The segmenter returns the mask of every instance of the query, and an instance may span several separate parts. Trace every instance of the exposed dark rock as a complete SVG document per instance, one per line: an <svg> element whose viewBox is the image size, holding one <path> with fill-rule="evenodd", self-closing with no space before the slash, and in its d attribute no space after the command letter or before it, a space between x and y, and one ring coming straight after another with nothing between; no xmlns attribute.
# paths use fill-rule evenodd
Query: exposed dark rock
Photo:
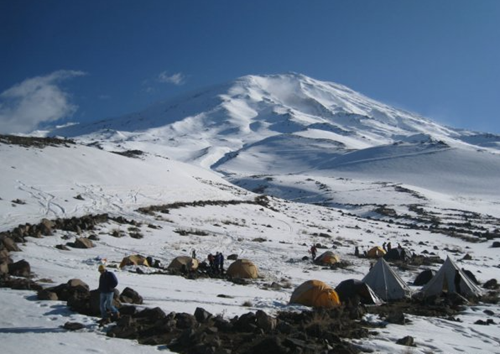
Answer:
<svg viewBox="0 0 500 354"><path fill-rule="evenodd" d="M27 261L23 260L17 262L8 264L9 274L15 276L23 277L27 278L30 276L31 272L30 265Z"/></svg>
<svg viewBox="0 0 500 354"><path fill-rule="evenodd" d="M143 298L134 290L132 288L126 287L122 292L119 297L121 302L133 304L142 304L143 302Z"/></svg>
<svg viewBox="0 0 500 354"><path fill-rule="evenodd" d="M414 339L412 336L406 336L406 337L399 339L396 342L397 344L407 346L415 346Z"/></svg>
<svg viewBox="0 0 500 354"><path fill-rule="evenodd" d="M494 290L499 288L499 285L497 280L495 279L491 279L484 283L483 288L488 289Z"/></svg>
<svg viewBox="0 0 500 354"><path fill-rule="evenodd" d="M85 328L85 325L77 322L66 322L63 327L63 328L67 330L74 331L79 330Z"/></svg>
<svg viewBox="0 0 500 354"><path fill-rule="evenodd" d="M86 249L95 247L92 241L87 238L83 237L79 238L76 238L75 242L73 242L67 243L67 246L75 248Z"/></svg>
<svg viewBox="0 0 500 354"><path fill-rule="evenodd" d="M196 308L194 315L197 321L201 323L206 323L209 319L213 317L213 315L207 311L202 308L198 307L199 308Z"/></svg>
<svg viewBox="0 0 500 354"><path fill-rule="evenodd" d="M39 300L46 300L57 301L58 299L57 293L49 291L45 289L43 289L37 293L37 296Z"/></svg>

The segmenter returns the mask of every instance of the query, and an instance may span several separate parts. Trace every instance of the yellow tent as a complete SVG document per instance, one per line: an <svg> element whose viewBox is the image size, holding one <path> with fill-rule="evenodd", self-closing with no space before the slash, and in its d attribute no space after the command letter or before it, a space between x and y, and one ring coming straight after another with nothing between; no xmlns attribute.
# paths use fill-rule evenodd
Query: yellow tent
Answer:
<svg viewBox="0 0 500 354"><path fill-rule="evenodd" d="M131 256L124 257L121 262L119 266L121 269L125 266L132 265L144 265L149 267L149 265L145 257L144 257L140 255L129 255Z"/></svg>
<svg viewBox="0 0 500 354"><path fill-rule="evenodd" d="M305 305L304 306L330 308L340 306L340 302L338 294L333 289L323 282L318 280L310 280L305 282L295 289L291 296L290 303L295 303Z"/></svg>
<svg viewBox="0 0 500 354"><path fill-rule="evenodd" d="M340 262L340 258L332 252L330 251L326 251L328 252L325 252L319 256L314 260L314 263L320 265L329 265L334 264Z"/></svg>
<svg viewBox="0 0 500 354"><path fill-rule="evenodd" d="M256 265L250 261L246 259L239 259L232 263L228 268L226 272L229 276L233 277L242 278L250 278L254 279L258 277L258 269Z"/></svg>
<svg viewBox="0 0 500 354"><path fill-rule="evenodd" d="M383 257L386 253L386 252L382 247L378 246L371 248L367 253L367 257L370 258L378 258Z"/></svg>
<svg viewBox="0 0 500 354"><path fill-rule="evenodd" d="M190 256L179 256L172 260L168 267L168 269L175 269L182 270L184 266L185 270L192 270L194 270L193 271L197 269L199 265L199 263L197 259L189 257Z"/></svg>

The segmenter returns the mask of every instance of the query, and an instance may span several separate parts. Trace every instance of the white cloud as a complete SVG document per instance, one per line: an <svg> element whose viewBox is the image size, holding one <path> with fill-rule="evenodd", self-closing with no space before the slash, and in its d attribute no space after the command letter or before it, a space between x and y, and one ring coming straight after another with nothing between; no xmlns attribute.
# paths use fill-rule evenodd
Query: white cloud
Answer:
<svg viewBox="0 0 500 354"><path fill-rule="evenodd" d="M40 123L53 121L70 116L76 111L78 107L70 101L69 94L60 87L60 83L65 80L75 77L86 75L82 71L59 70L48 75L31 78L25 80L4 91L0 95L0 133L28 133L35 129Z"/></svg>
<svg viewBox="0 0 500 354"><path fill-rule="evenodd" d="M160 73L157 79L159 82L164 83L172 83L170 84L180 85L184 84L185 80L185 76L181 73L176 73L172 75L169 76L165 70L164 72Z"/></svg>

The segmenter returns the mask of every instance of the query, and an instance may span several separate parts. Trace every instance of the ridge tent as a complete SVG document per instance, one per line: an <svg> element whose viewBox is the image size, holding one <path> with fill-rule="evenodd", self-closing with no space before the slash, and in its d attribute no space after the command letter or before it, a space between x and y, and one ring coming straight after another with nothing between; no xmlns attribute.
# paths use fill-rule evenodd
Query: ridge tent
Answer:
<svg viewBox="0 0 500 354"><path fill-rule="evenodd" d="M332 308L335 307L340 306L340 302L338 294L329 286L323 282L318 280L310 280L303 283L294 290L290 299L290 303L294 303L312 307Z"/></svg>
<svg viewBox="0 0 500 354"><path fill-rule="evenodd" d="M322 254L314 259L314 263L318 265L331 265L340 262L340 258L332 252L331 251L327 251Z"/></svg>
<svg viewBox="0 0 500 354"><path fill-rule="evenodd" d="M367 252L367 257L370 258L378 258L383 256L387 253L386 252L383 248L379 246L376 246L372 248Z"/></svg>
<svg viewBox="0 0 500 354"><path fill-rule="evenodd" d="M378 305L383 302L375 293L370 287L369 285L359 280L353 279L349 279L343 281L336 286L335 290L338 295L341 302L346 303L350 301L352 303L354 299L357 299L355 305L360 302L363 304L374 304Z"/></svg>
<svg viewBox="0 0 500 354"><path fill-rule="evenodd" d="M407 297L411 297L411 290L401 278L400 278L383 258L379 258L377 262L366 276L361 280L369 285L378 296L384 301L401 299Z"/></svg>
<svg viewBox="0 0 500 354"><path fill-rule="evenodd" d="M466 297L478 297L482 295L482 290L468 277L466 273L462 270L452 261L448 256L445 262L436 274L420 291L425 297L436 295L441 295L442 292L453 293L457 293Z"/></svg>
<svg viewBox="0 0 500 354"><path fill-rule="evenodd" d="M168 269L175 269L180 270L193 271L197 269L199 264L197 259L189 257L190 256L178 256L172 260L168 267Z"/></svg>
<svg viewBox="0 0 500 354"><path fill-rule="evenodd" d="M250 278L254 279L258 277L258 268L254 263L249 260L245 259L239 259L232 263L228 268L226 274L232 277L243 278Z"/></svg>
<svg viewBox="0 0 500 354"><path fill-rule="evenodd" d="M148 267L149 267L146 257L144 257L140 255L129 255L131 256L124 257L121 262L118 268L122 268L126 266L133 265L144 265Z"/></svg>

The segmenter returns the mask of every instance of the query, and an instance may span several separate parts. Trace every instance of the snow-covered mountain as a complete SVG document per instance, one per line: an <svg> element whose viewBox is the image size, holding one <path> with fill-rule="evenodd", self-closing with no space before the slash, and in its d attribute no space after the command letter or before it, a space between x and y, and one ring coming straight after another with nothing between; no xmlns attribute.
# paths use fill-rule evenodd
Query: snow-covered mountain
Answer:
<svg viewBox="0 0 500 354"><path fill-rule="evenodd" d="M361 279L368 273L372 260L352 255L355 245L363 251L383 242L401 243L411 254L443 260L450 255L483 283L498 278L499 255L495 244L500 236L500 217L498 181L500 174L499 145L500 137L444 127L425 118L378 103L340 85L326 83L295 74L268 76L247 76L230 83L160 103L140 113L100 122L57 129L48 134L75 138L75 143L66 140L26 139L0 136L0 232L12 230L20 224L106 213L113 217L87 230L54 229L49 237L26 237L18 245L21 251L8 254L14 262L25 260L31 264L30 279L49 287L77 277L94 289L98 286L97 264L104 261L118 274L120 290L129 287L139 291L145 302L137 308L159 308L168 313L193 313L199 306L226 319L259 309L273 315L281 311L309 311L305 306L288 303L294 289L308 279L318 279L334 287L345 279ZM64 301L40 301L31 290L1 289L0 341L5 352L32 352L43 342L45 350L55 354L91 352L171 352L167 346L142 346L133 341L105 337L106 328L99 329L94 318L71 311ZM481 302L445 318L404 313L404 325L395 324L371 312L363 319L381 330L370 329L368 337L348 340L363 350L383 353L408 351L396 341L411 334L415 339L414 353L492 353L498 351L498 304ZM243 285L219 277L191 279L142 267L117 268L124 256L132 254L151 256L166 266L176 256L190 254L195 248L200 260L217 251L256 262L261 278ZM313 243L336 253L346 266L333 269L313 264L304 257ZM423 268L413 264L395 271L417 292L420 287L411 285ZM95 247L87 249L60 249L61 245L78 237L92 237ZM84 328L73 333L60 328L67 322L81 322ZM262 193L283 198L264 198L268 204L257 203ZM439 269L439 263L431 263L426 268Z"/></svg>
<svg viewBox="0 0 500 354"><path fill-rule="evenodd" d="M298 74L292 73L283 75L245 76L231 82L161 102L141 112L98 122L55 129L49 135L75 137L87 143L93 143L107 150L143 150L162 156L212 169L222 173L234 183L247 186L243 181L255 176L265 175L260 181L262 185L267 185L266 176L292 174L300 181L313 176L406 184L412 188L422 188L433 192L498 200L497 180L500 175L500 136L446 127L416 114L394 108L366 97L342 85L320 81ZM266 192L283 197L283 189L275 185ZM332 198L326 195L324 201Z"/></svg>

